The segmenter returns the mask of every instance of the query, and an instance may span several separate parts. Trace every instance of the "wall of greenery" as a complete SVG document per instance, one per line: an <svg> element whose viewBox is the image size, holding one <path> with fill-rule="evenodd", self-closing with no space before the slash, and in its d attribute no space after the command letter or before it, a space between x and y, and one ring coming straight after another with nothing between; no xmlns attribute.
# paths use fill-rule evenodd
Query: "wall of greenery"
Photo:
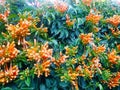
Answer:
<svg viewBox="0 0 120 90"><path fill-rule="evenodd" d="M51 3L49 0L44 1L32 0L4 0L0 2L0 90L110 90L119 90L120 88L119 83L120 85L120 9L119 5L113 3L109 0L77 0L80 2L76 3L75 0L68 2L57 0Z"/></svg>

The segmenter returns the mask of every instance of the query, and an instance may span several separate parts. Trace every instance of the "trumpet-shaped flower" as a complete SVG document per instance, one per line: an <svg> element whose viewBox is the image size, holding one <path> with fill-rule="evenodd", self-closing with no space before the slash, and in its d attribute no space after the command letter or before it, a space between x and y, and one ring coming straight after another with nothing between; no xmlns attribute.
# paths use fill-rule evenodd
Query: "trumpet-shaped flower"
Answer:
<svg viewBox="0 0 120 90"><path fill-rule="evenodd" d="M17 66L16 65L12 67L11 65L10 68L6 67L4 71L0 71L0 76L1 74L0 79L0 83L5 84L13 80L17 77L19 70Z"/></svg>
<svg viewBox="0 0 120 90"><path fill-rule="evenodd" d="M82 0L82 1L86 6L90 6L92 2L92 0Z"/></svg>
<svg viewBox="0 0 120 90"><path fill-rule="evenodd" d="M106 21L116 27L120 24L120 16L118 15L114 15L114 16L107 19Z"/></svg>
<svg viewBox="0 0 120 90"><path fill-rule="evenodd" d="M100 15L96 15L91 13L87 16L86 17L86 21L89 21L93 23L94 24L98 24L101 18L101 16Z"/></svg>
<svg viewBox="0 0 120 90"><path fill-rule="evenodd" d="M120 82L119 83L120 77L120 72L118 72L115 77L111 78L108 83L108 87L111 89L114 87L119 86Z"/></svg>
<svg viewBox="0 0 120 90"><path fill-rule="evenodd" d="M84 34L83 33L79 35L79 38L82 40L83 44L87 44L93 41L93 37L92 39L93 34L92 33Z"/></svg>
<svg viewBox="0 0 120 90"><path fill-rule="evenodd" d="M28 60L31 60L29 61L34 60L38 62L43 61L41 60L45 61L49 59L52 59L52 54L53 50L51 49L49 49L48 44L49 43L45 43L45 44L41 46L41 47L36 45L36 44L33 46L27 49L27 54Z"/></svg>
<svg viewBox="0 0 120 90"><path fill-rule="evenodd" d="M94 52L97 54L103 53L106 49L105 46L101 45L102 46L94 47L93 48Z"/></svg>
<svg viewBox="0 0 120 90"><path fill-rule="evenodd" d="M114 50L113 50L108 54L108 58L109 62L113 64L117 64L117 62L120 58L120 56L116 54L118 53Z"/></svg>
<svg viewBox="0 0 120 90"><path fill-rule="evenodd" d="M34 66L35 70L34 71L35 74L39 77L44 74L45 74L45 78L46 77L50 74L50 69L49 68L51 64L51 61L49 60L45 61L41 62L43 63L36 63Z"/></svg>
<svg viewBox="0 0 120 90"><path fill-rule="evenodd" d="M8 30L13 39L17 39L18 40L18 44L22 43L23 42L25 37L28 35L30 35L29 27L31 26L31 22L25 19L23 20L21 19L17 25L11 25L13 24L7 25L5 26L7 26L7 30Z"/></svg>
<svg viewBox="0 0 120 90"><path fill-rule="evenodd" d="M5 11L4 14L0 14L0 20L4 21L5 23L7 21L7 17L8 17L10 12L9 9Z"/></svg>
<svg viewBox="0 0 120 90"><path fill-rule="evenodd" d="M0 65L4 65L4 63L6 63L10 61L10 60L15 58L18 54L19 51L15 48L15 43L13 42L11 43L9 43L5 46L6 45L0 46L0 56L1 60L0 61Z"/></svg>
<svg viewBox="0 0 120 90"><path fill-rule="evenodd" d="M55 1L54 5L55 9L61 13L62 13L66 12L68 8L68 4L66 2L58 1L59 0Z"/></svg>
<svg viewBox="0 0 120 90"><path fill-rule="evenodd" d="M71 21L69 16L67 14L66 17L66 22L67 26L73 26L75 22L75 19Z"/></svg>

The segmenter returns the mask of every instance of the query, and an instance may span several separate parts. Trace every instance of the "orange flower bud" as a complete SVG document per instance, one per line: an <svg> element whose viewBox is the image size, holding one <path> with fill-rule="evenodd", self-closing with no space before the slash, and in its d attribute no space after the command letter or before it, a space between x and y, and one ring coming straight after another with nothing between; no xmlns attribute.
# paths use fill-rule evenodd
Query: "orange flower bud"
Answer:
<svg viewBox="0 0 120 90"><path fill-rule="evenodd" d="M120 44L119 45L118 43L117 48L120 52Z"/></svg>
<svg viewBox="0 0 120 90"><path fill-rule="evenodd" d="M75 22L75 19L71 21L69 16L67 14L66 17L66 22L67 26L73 26Z"/></svg>

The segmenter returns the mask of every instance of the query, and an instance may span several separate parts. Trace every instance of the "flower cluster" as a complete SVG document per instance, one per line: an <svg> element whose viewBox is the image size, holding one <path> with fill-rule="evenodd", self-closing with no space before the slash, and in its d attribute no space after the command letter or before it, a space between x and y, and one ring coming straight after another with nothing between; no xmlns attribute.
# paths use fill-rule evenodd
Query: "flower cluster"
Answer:
<svg viewBox="0 0 120 90"><path fill-rule="evenodd" d="M77 90L79 90L78 85L77 78L79 74L71 68L69 68L67 72L64 76L61 76L61 81L63 81L67 79L68 79L75 88Z"/></svg>
<svg viewBox="0 0 120 90"><path fill-rule="evenodd" d="M110 79L108 83L108 87L111 89L114 87L119 86L120 82L119 83L120 77L120 72L118 72L114 77Z"/></svg>
<svg viewBox="0 0 120 90"><path fill-rule="evenodd" d="M104 45L100 45L102 46L95 47L97 46L93 47L94 52L97 54L103 53L105 50L106 49Z"/></svg>
<svg viewBox="0 0 120 90"><path fill-rule="evenodd" d="M4 14L0 14L0 20L6 22L7 20L8 15L9 17L10 11L9 9L5 11Z"/></svg>
<svg viewBox="0 0 120 90"><path fill-rule="evenodd" d="M75 56L75 55L77 52L78 47L76 46L77 47L73 47L69 48L68 45L66 48L65 46L66 54L67 55L71 56Z"/></svg>
<svg viewBox="0 0 120 90"><path fill-rule="evenodd" d="M55 9L61 13L63 13L67 11L68 9L68 4L65 2L64 2L57 0L54 5Z"/></svg>
<svg viewBox="0 0 120 90"><path fill-rule="evenodd" d="M52 53L53 52L51 48L50 50L48 47L48 43L43 44L45 45L38 46L37 47L36 42L35 40L34 45L35 46L28 48L26 52L27 52L28 61L33 61L33 60L37 62L34 64L34 73L37 74L38 78L39 77L44 74L45 74L46 78L48 76L50 72L49 68L51 64L52 58L53 60Z"/></svg>
<svg viewBox="0 0 120 90"><path fill-rule="evenodd" d="M19 71L17 66L16 65L12 66L12 60L16 58L19 52L17 48L15 46L15 42L14 41L10 43L8 41L7 45L1 45L0 48L0 84L4 84L8 83L13 80L17 77Z"/></svg>
<svg viewBox="0 0 120 90"><path fill-rule="evenodd" d="M71 21L69 16L67 14L66 16L66 22L67 26L73 26L74 22L75 24L75 19Z"/></svg>
<svg viewBox="0 0 120 90"><path fill-rule="evenodd" d="M94 24L98 24L101 18L101 16L100 15L96 15L92 13L91 13L87 16L86 17L86 21L89 21L93 23Z"/></svg>
<svg viewBox="0 0 120 90"><path fill-rule="evenodd" d="M92 2L92 0L82 0L82 1L86 6L90 6Z"/></svg>
<svg viewBox="0 0 120 90"><path fill-rule="evenodd" d="M41 57L42 60L45 60L52 59L53 50L51 49L49 49L48 42L46 43L45 44L41 46L41 49L39 53Z"/></svg>
<svg viewBox="0 0 120 90"><path fill-rule="evenodd" d="M41 62L43 63L36 63L34 66L35 70L34 71L35 74L39 77L44 74L45 74L45 78L46 76L47 78L50 73L50 69L49 68L51 64L51 61L49 60L45 61Z"/></svg>
<svg viewBox="0 0 120 90"><path fill-rule="evenodd" d="M40 61L40 59L46 60L47 59L52 57L52 49L48 49L48 43L45 44L41 46L41 47L36 45L36 41L35 40L34 46L27 49L27 55L29 59L27 60L34 60L38 62Z"/></svg>
<svg viewBox="0 0 120 90"><path fill-rule="evenodd" d="M61 52L60 55L58 59L53 59L52 61L56 66L60 67L61 64L65 63L67 58L69 57L65 55L64 56Z"/></svg>
<svg viewBox="0 0 120 90"><path fill-rule="evenodd" d="M114 15L114 16L107 19L106 21L116 27L120 24L120 16L118 15Z"/></svg>
<svg viewBox="0 0 120 90"><path fill-rule="evenodd" d="M15 43L13 42L11 43L7 43L6 47L5 45L0 46L0 59L1 57L0 62L0 66L5 64L6 63L10 62L11 60L17 57L19 51L15 48Z"/></svg>
<svg viewBox="0 0 120 90"><path fill-rule="evenodd" d="M32 46L26 50L27 52L27 54L26 54L28 58L28 61L36 60L34 61L39 62L41 58L39 52L40 46L37 46L36 44L36 40L34 40L34 46Z"/></svg>
<svg viewBox="0 0 120 90"><path fill-rule="evenodd" d="M111 31L114 36L119 36L120 35L120 31L117 27L117 29L110 28Z"/></svg>
<svg viewBox="0 0 120 90"><path fill-rule="evenodd" d="M119 59L120 59L120 58L119 54L118 56L116 50L113 49L108 55L108 59L111 64L117 64Z"/></svg>
<svg viewBox="0 0 120 90"><path fill-rule="evenodd" d="M101 75L101 70L100 69L102 66L100 62L100 59L98 57L94 57L91 62L92 62L91 66L90 66L92 70L93 68L94 72L95 73L98 71Z"/></svg>
<svg viewBox="0 0 120 90"><path fill-rule="evenodd" d="M37 26L33 25L33 26L38 32L43 33L47 33L48 32L48 28L47 27L43 27L43 23L39 29Z"/></svg>
<svg viewBox="0 0 120 90"><path fill-rule="evenodd" d="M11 25L13 24L7 25L6 24L7 28L8 32L9 32L13 39L17 39L18 40L18 44L19 44L25 41L26 40L24 40L27 35L30 35L29 27L30 27L32 23L28 20L26 19L23 20L22 18L18 23L17 25Z"/></svg>
<svg viewBox="0 0 120 90"><path fill-rule="evenodd" d="M89 62L90 64L91 65L86 65L84 60L84 62L82 62L83 66L82 64L80 70L82 70L78 72L80 72L80 75L84 76L82 77L87 77L91 79L95 76L93 75L98 72L99 73L101 73L101 65L100 61L98 57L96 57L92 58L93 59Z"/></svg>
<svg viewBox="0 0 120 90"><path fill-rule="evenodd" d="M93 37L92 39L93 34L92 33L84 34L83 33L79 35L79 38L82 40L83 44L87 44L93 41Z"/></svg>
<svg viewBox="0 0 120 90"><path fill-rule="evenodd" d="M11 81L15 79L18 75L19 70L17 66L16 65L14 66L10 66L10 68L6 67L7 68L3 71L0 71L0 83L3 84L9 83Z"/></svg>

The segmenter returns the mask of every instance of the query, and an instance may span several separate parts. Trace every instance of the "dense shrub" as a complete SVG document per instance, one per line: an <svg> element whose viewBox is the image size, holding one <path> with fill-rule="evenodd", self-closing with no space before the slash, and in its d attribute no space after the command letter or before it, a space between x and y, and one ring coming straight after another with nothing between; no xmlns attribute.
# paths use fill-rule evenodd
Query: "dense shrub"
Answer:
<svg viewBox="0 0 120 90"><path fill-rule="evenodd" d="M79 3L71 2L73 3L60 1L58 0L53 3L48 2L39 2L36 0L32 2L26 2L23 0L2 0L0 4L0 66L0 89L3 90L65 90L107 90L111 89L115 90L119 90L120 76L120 24L120 7L117 5L110 2L112 1L96 0L80 0Z"/></svg>

